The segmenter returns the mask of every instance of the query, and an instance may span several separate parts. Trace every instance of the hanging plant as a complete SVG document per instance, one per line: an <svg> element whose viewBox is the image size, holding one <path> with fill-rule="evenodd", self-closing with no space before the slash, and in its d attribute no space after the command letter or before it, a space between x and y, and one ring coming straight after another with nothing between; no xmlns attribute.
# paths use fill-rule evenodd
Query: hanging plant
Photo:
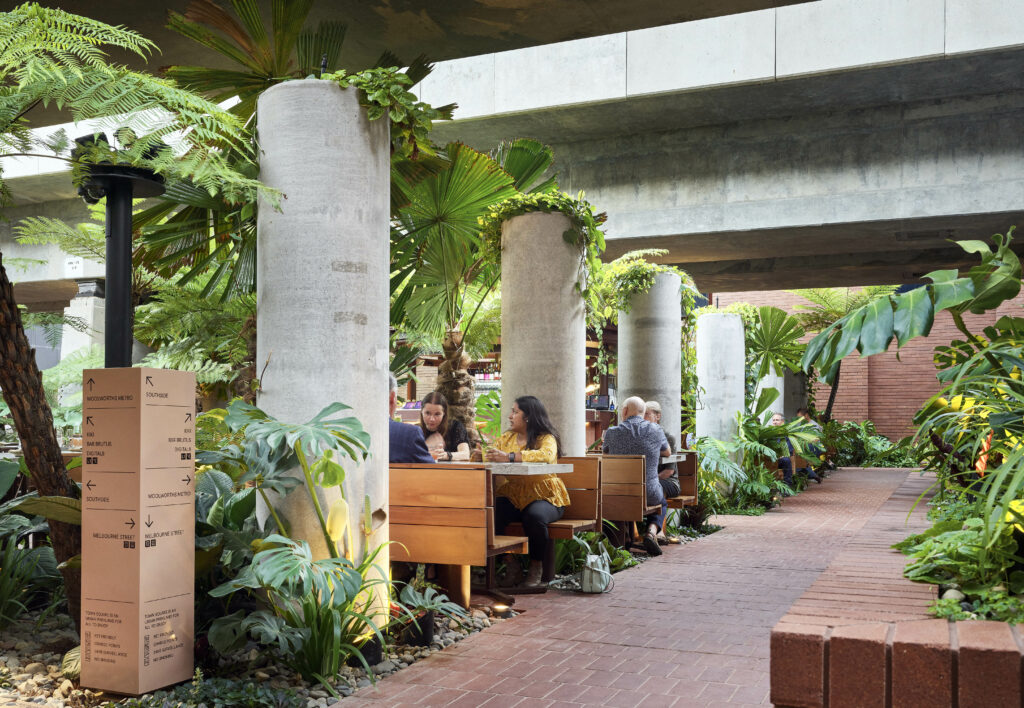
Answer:
<svg viewBox="0 0 1024 708"><path fill-rule="evenodd" d="M368 120L375 120L385 117L390 119L392 150L415 160L419 157L421 150L433 153L428 137L433 121L451 118L453 106L447 106L436 109L430 105L417 99L416 95L407 90L414 84L413 79L395 67L366 69L352 74L342 70L322 75L321 79L333 81L343 88L354 87L359 89L359 103L367 109Z"/></svg>
<svg viewBox="0 0 1024 708"><path fill-rule="evenodd" d="M607 213L595 214L592 205L586 201L582 191L574 197L563 192L554 192L517 194L491 207L485 216L480 218L482 249L483 258L500 263L502 224L513 217L531 212L562 213L570 220L570 228L563 233L564 241L579 250L580 261L576 286L586 302L590 299L591 287L588 273L596 273L600 266L599 256L605 249L604 234L600 227L607 219Z"/></svg>

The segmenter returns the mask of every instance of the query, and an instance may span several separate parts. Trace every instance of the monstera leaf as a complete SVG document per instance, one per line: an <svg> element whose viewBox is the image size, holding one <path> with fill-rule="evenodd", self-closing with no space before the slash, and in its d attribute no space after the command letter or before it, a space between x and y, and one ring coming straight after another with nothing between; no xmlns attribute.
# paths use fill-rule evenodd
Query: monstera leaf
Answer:
<svg viewBox="0 0 1024 708"><path fill-rule="evenodd" d="M986 242L974 240L957 242L967 252L981 255L981 263L971 268L966 277L962 277L957 270L939 270L926 275L930 285L903 293L881 297L859 308L821 332L807 346L800 364L806 370L816 366L826 382L833 383L839 362L855 348L865 357L886 351L894 338L899 348L912 339L929 334L937 312L950 311L959 327L963 329L962 315L967 312L981 314L1016 296L1021 289L1021 266L1019 258L1010 248L1013 231L1012 227L1005 235L997 234L992 238L995 249ZM954 358L949 351L940 354L945 360Z"/></svg>

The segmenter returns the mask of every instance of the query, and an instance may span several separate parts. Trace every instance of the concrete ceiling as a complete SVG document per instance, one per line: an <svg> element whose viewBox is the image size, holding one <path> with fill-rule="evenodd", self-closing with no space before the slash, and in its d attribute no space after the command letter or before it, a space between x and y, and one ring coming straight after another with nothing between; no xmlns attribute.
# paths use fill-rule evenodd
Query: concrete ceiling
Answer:
<svg viewBox="0 0 1024 708"><path fill-rule="evenodd" d="M940 269L970 267L978 263L978 258L965 252L952 242L1005 232L1010 225L1024 224L1023 210L1016 212L895 221L863 222L790 229L708 234L690 234L645 238L610 240L602 260L611 260L628 251L645 248L661 248L669 251L668 255L656 260L679 267L691 275L700 292L728 292L813 287L835 287L917 283L925 273ZM1024 257L1024 242L1017 240L1015 250ZM727 253L743 254L744 258L734 259L722 258Z"/></svg>

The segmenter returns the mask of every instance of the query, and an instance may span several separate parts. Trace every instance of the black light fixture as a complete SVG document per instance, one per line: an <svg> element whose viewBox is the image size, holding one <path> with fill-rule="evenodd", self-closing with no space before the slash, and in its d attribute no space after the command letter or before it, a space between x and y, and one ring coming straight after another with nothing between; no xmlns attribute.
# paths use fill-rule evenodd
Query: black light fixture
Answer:
<svg viewBox="0 0 1024 708"><path fill-rule="evenodd" d="M164 191L164 178L149 169L100 161L87 166L87 177L78 188L78 193L87 204L95 204L106 197L106 214L105 353L105 368L130 367L133 336L131 328L132 236L132 198L148 198L161 195ZM75 159L98 145L111 145L104 133L96 133L76 139L77 147L71 153ZM160 148L155 147L146 152L151 154ZM125 138L132 137L130 131L125 131Z"/></svg>

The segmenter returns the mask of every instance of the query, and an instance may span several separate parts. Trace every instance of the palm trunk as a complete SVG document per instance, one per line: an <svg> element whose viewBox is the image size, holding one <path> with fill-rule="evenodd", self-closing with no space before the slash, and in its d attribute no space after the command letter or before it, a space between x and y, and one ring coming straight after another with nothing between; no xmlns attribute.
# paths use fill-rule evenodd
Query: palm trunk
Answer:
<svg viewBox="0 0 1024 708"><path fill-rule="evenodd" d="M40 495L79 498L78 489L67 473L54 428L52 412L45 396L40 372L35 361L34 351L28 342L14 297L12 285L8 278L0 257L0 341L2 356L0 363L0 385L4 399L8 405L18 433L27 467ZM63 562L79 554L81 547L81 531L79 526L50 521L50 539L57 561ZM80 627L81 578L79 569L66 568L61 571L64 580L70 614L76 625Z"/></svg>
<svg viewBox="0 0 1024 708"><path fill-rule="evenodd" d="M825 412L824 411L822 423L829 423L832 419L831 415L837 394L841 371L841 361L837 364L836 373L832 385Z"/></svg>
<svg viewBox="0 0 1024 708"><path fill-rule="evenodd" d="M467 369L470 361L463 348L463 331L452 330L445 335L442 346L445 359L439 367L437 383L437 390L441 392L448 401L450 418L461 420L472 438L475 434L475 384Z"/></svg>

